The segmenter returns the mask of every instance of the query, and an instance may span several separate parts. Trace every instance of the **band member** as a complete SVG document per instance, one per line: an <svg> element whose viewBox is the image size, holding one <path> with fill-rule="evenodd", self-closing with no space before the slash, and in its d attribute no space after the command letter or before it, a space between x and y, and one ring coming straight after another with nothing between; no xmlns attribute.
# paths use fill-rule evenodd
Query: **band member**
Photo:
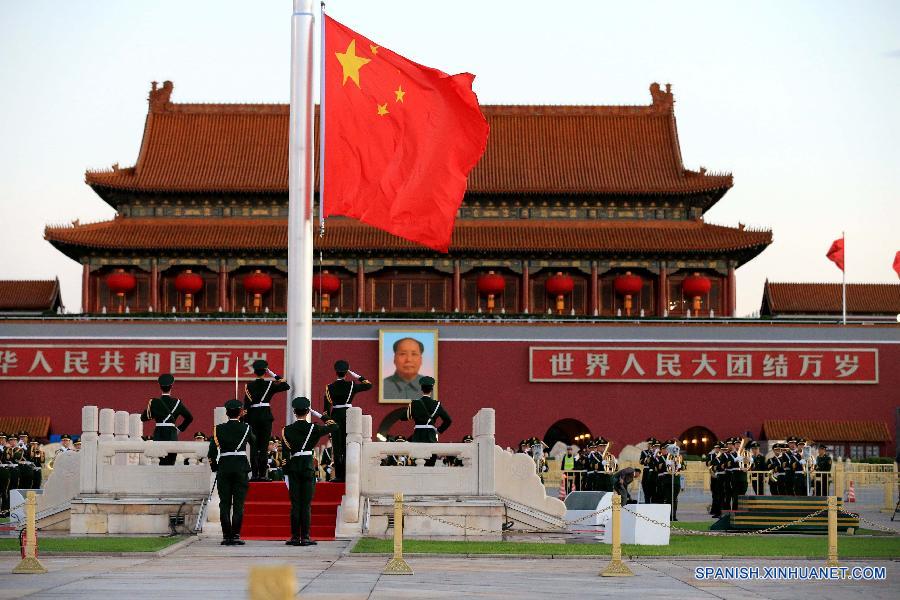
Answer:
<svg viewBox="0 0 900 600"><path fill-rule="evenodd" d="M745 465L741 447L741 438L734 437L734 451L732 455L734 464L734 468L730 471L731 497L731 510L737 511L740 496L745 495L748 488L748 475L745 469L751 465Z"/></svg>
<svg viewBox="0 0 900 600"><path fill-rule="evenodd" d="M582 468L584 469L582 485L581 489L585 491L599 491L601 484L601 475L606 475L603 472L603 466L602 455L597 450L597 440L590 440L587 445L587 454L582 457Z"/></svg>
<svg viewBox="0 0 900 600"><path fill-rule="evenodd" d="M726 447L725 442L717 442L714 446L714 452L709 461L712 502L710 512L711 516L715 518L720 518L725 504L725 483L728 477L727 468L728 459L725 451Z"/></svg>
<svg viewBox="0 0 900 600"><path fill-rule="evenodd" d="M193 439L196 442L208 442L209 438L202 432L194 432ZM183 458L183 465L190 465L190 459L188 458Z"/></svg>
<svg viewBox="0 0 900 600"><path fill-rule="evenodd" d="M42 469L45 459L45 454L40 444L37 440L31 440L29 449L26 458L31 464L32 471L31 480L31 485L33 489L40 489L42 485Z"/></svg>
<svg viewBox="0 0 900 600"><path fill-rule="evenodd" d="M414 432L409 441L419 443L437 443L439 434L448 429L452 422L451 418L439 401L434 400L431 396L436 381L431 376L424 376L420 380L423 396L416 400L411 401L405 414L401 415L401 420L411 420L415 422ZM436 455L425 461L425 466L433 466L437 459ZM436 426L437 419L441 419L441 424Z"/></svg>
<svg viewBox="0 0 900 600"><path fill-rule="evenodd" d="M774 496L783 495L784 462L782 444L776 443L772 445L773 456L766 460L766 467L769 472L769 482L770 494Z"/></svg>
<svg viewBox="0 0 900 600"><path fill-rule="evenodd" d="M832 466L832 457L826 453L827 448L825 444L819 444L817 450L817 456L816 458L814 488L816 496L828 496L830 488L830 481Z"/></svg>
<svg viewBox="0 0 900 600"><path fill-rule="evenodd" d="M10 487L11 473L13 466L8 458L8 436L4 433L0 432L0 513L5 514L9 509L9 491Z"/></svg>
<svg viewBox="0 0 900 600"><path fill-rule="evenodd" d="M756 495L765 495L765 471L768 470L766 458L761 454L759 442L753 441L748 444L752 457L751 472L751 482L753 490Z"/></svg>
<svg viewBox="0 0 900 600"><path fill-rule="evenodd" d="M238 399L231 399L224 404L228 421L215 427L213 438L209 443L208 457L211 470L216 473L219 495L220 518L223 535L222 545L245 545L240 537L245 501L248 488L248 473L250 469L246 447L248 443L252 449L257 443L250 425L240 422L242 404Z"/></svg>
<svg viewBox="0 0 900 600"><path fill-rule="evenodd" d="M343 482L345 478L346 422L346 411L351 407L356 394L362 392L370 390L374 385L364 377L351 372L347 361L339 360L334 363L334 368L337 379L326 387L323 412L323 418L329 418L337 423L339 430L332 437L332 442L335 476L334 481ZM351 378L347 379L348 373Z"/></svg>
<svg viewBox="0 0 900 600"><path fill-rule="evenodd" d="M151 398L146 408L141 414L141 421L145 422L151 420L155 421L153 436L153 441L177 441L179 432L184 432L193 420L191 413L180 399L172 397L170 393L174 383L174 377L170 374L163 374L158 377L158 382L161 391L160 396ZM169 453L166 457L160 458L159 465L164 466L175 465L177 453ZM181 424L176 426L176 421L179 417L182 419Z"/></svg>
<svg viewBox="0 0 900 600"><path fill-rule="evenodd" d="M275 438L270 438L267 450L267 474L269 479L273 481L284 481L282 453L278 440Z"/></svg>
<svg viewBox="0 0 900 600"><path fill-rule="evenodd" d="M670 505L670 517L671 521L677 521L677 514L678 496L680 492L681 482L680 472L684 470L683 462L676 457L677 447L672 439L660 447L660 454L654 459L654 468L657 478L657 493L656 497L660 499L662 503Z"/></svg>
<svg viewBox="0 0 900 600"><path fill-rule="evenodd" d="M612 474L616 472L618 464L616 458L608 451L610 443L608 439L601 437L596 440L600 465L600 473L597 483L597 491L613 492Z"/></svg>
<svg viewBox="0 0 900 600"><path fill-rule="evenodd" d="M23 489L33 489L32 482L33 471L32 466L27 456L29 448L29 436L28 432L23 431L18 434L18 438L13 451L13 456L18 476L18 488Z"/></svg>
<svg viewBox="0 0 900 600"><path fill-rule="evenodd" d="M782 458L784 473L783 479L781 487L782 495L787 495L794 496L796 489L795 484L796 474L798 470L802 470L802 462L797 452L797 438L792 436L787 439L787 447L783 452Z"/></svg>
<svg viewBox="0 0 900 600"><path fill-rule="evenodd" d="M805 496L809 495L807 473L810 466L807 461L805 449L806 447L806 440L798 437L797 441L796 454L797 460L796 469L794 475L794 494L797 496Z"/></svg>
<svg viewBox="0 0 900 600"><path fill-rule="evenodd" d="M643 468L641 483L645 503L654 503L656 491L656 473L652 467L652 463L659 448L659 443L655 438L651 437L646 440L648 445L647 449L641 451L639 461Z"/></svg>
<svg viewBox="0 0 900 600"><path fill-rule="evenodd" d="M289 390L290 386L283 378L270 371L267 361L259 359L253 362L252 367L256 378L245 386L244 407L246 411L244 421L249 424L258 443L252 450L251 461L251 481L268 481L268 469L267 442L271 437L272 424L274 419L270 406L272 400L275 394ZM271 375L272 379L265 379L267 372Z"/></svg>
<svg viewBox="0 0 900 600"><path fill-rule="evenodd" d="M306 422L306 416L310 411L310 400L303 397L293 398L291 405L297 421L285 427L282 432L287 458L287 465L284 470L288 480L291 505L291 538L285 545L300 546L316 545L310 538L311 504L315 489L316 475L313 460L313 450L321 437L337 431L338 426L333 420L326 420L325 426Z"/></svg>

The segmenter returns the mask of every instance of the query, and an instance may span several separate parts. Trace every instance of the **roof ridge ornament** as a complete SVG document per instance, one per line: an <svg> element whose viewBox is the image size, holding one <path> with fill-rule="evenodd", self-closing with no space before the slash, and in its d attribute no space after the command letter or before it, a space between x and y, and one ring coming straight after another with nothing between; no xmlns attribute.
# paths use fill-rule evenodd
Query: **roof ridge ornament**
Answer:
<svg viewBox="0 0 900 600"><path fill-rule="evenodd" d="M160 112L166 110L170 102L171 95L175 85L171 81L167 80L163 82L161 89L158 86L158 81L151 82L152 86L148 99L151 112Z"/></svg>
<svg viewBox="0 0 900 600"><path fill-rule="evenodd" d="M674 96L671 90L671 84L669 83L665 84L665 91L662 90L660 84L654 81L649 88L652 99L652 107L661 112L668 112L673 110L674 106Z"/></svg>

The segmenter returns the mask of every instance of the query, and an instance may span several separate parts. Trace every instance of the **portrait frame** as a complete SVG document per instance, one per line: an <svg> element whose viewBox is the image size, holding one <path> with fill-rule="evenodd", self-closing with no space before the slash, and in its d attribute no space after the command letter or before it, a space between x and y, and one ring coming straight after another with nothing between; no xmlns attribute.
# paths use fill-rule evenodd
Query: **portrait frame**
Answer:
<svg viewBox="0 0 900 600"><path fill-rule="evenodd" d="M396 375L394 344L406 338L411 338L419 343L421 350L421 364L416 375L433 377L436 381L432 396L437 400L438 386L437 382L438 358L438 329L402 329L386 328L379 330L379 352L378 375L379 389L378 400L379 404L407 404L419 394L413 394L411 389L406 392L406 397L396 398L389 397L397 393L396 388L390 380Z"/></svg>

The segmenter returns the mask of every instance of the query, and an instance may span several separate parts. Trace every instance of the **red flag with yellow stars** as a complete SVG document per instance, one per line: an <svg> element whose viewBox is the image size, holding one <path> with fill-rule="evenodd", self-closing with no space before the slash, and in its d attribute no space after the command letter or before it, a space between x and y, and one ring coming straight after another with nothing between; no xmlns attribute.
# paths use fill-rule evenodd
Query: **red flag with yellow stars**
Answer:
<svg viewBox="0 0 900 600"><path fill-rule="evenodd" d="M485 151L489 128L471 88L474 76L467 73L450 76L438 70L417 64L377 44L326 16L325 27L325 151L324 214L349 216L398 236L442 252L448 251L455 218L465 192L467 176Z"/></svg>

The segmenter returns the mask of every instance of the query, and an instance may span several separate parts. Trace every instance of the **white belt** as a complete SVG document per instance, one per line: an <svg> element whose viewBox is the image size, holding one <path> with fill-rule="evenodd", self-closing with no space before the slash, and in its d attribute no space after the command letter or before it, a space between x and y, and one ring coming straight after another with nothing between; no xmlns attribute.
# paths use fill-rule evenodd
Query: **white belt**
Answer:
<svg viewBox="0 0 900 600"><path fill-rule="evenodd" d="M432 429L436 430L437 428L433 425L415 425L414 429Z"/></svg>
<svg viewBox="0 0 900 600"><path fill-rule="evenodd" d="M352 404L343 404L339 405L333 405L332 407L333 409L337 409L339 408L341 409L348 408L352 407Z"/></svg>
<svg viewBox="0 0 900 600"><path fill-rule="evenodd" d="M163 422L159 423L156 423L156 427L163 427L168 426L175 427L177 426L173 423Z"/></svg>
<svg viewBox="0 0 900 600"><path fill-rule="evenodd" d="M256 404L250 404L251 408L256 407L269 407L270 405L270 403L258 403Z"/></svg>
<svg viewBox="0 0 900 600"><path fill-rule="evenodd" d="M292 453L291 457L307 456L312 455L312 451L307 450L305 451L300 451Z"/></svg>
<svg viewBox="0 0 900 600"><path fill-rule="evenodd" d="M227 452L221 453L220 452L219 457L234 456L242 456L247 457L247 456L246 452L239 451L235 451L233 452Z"/></svg>

